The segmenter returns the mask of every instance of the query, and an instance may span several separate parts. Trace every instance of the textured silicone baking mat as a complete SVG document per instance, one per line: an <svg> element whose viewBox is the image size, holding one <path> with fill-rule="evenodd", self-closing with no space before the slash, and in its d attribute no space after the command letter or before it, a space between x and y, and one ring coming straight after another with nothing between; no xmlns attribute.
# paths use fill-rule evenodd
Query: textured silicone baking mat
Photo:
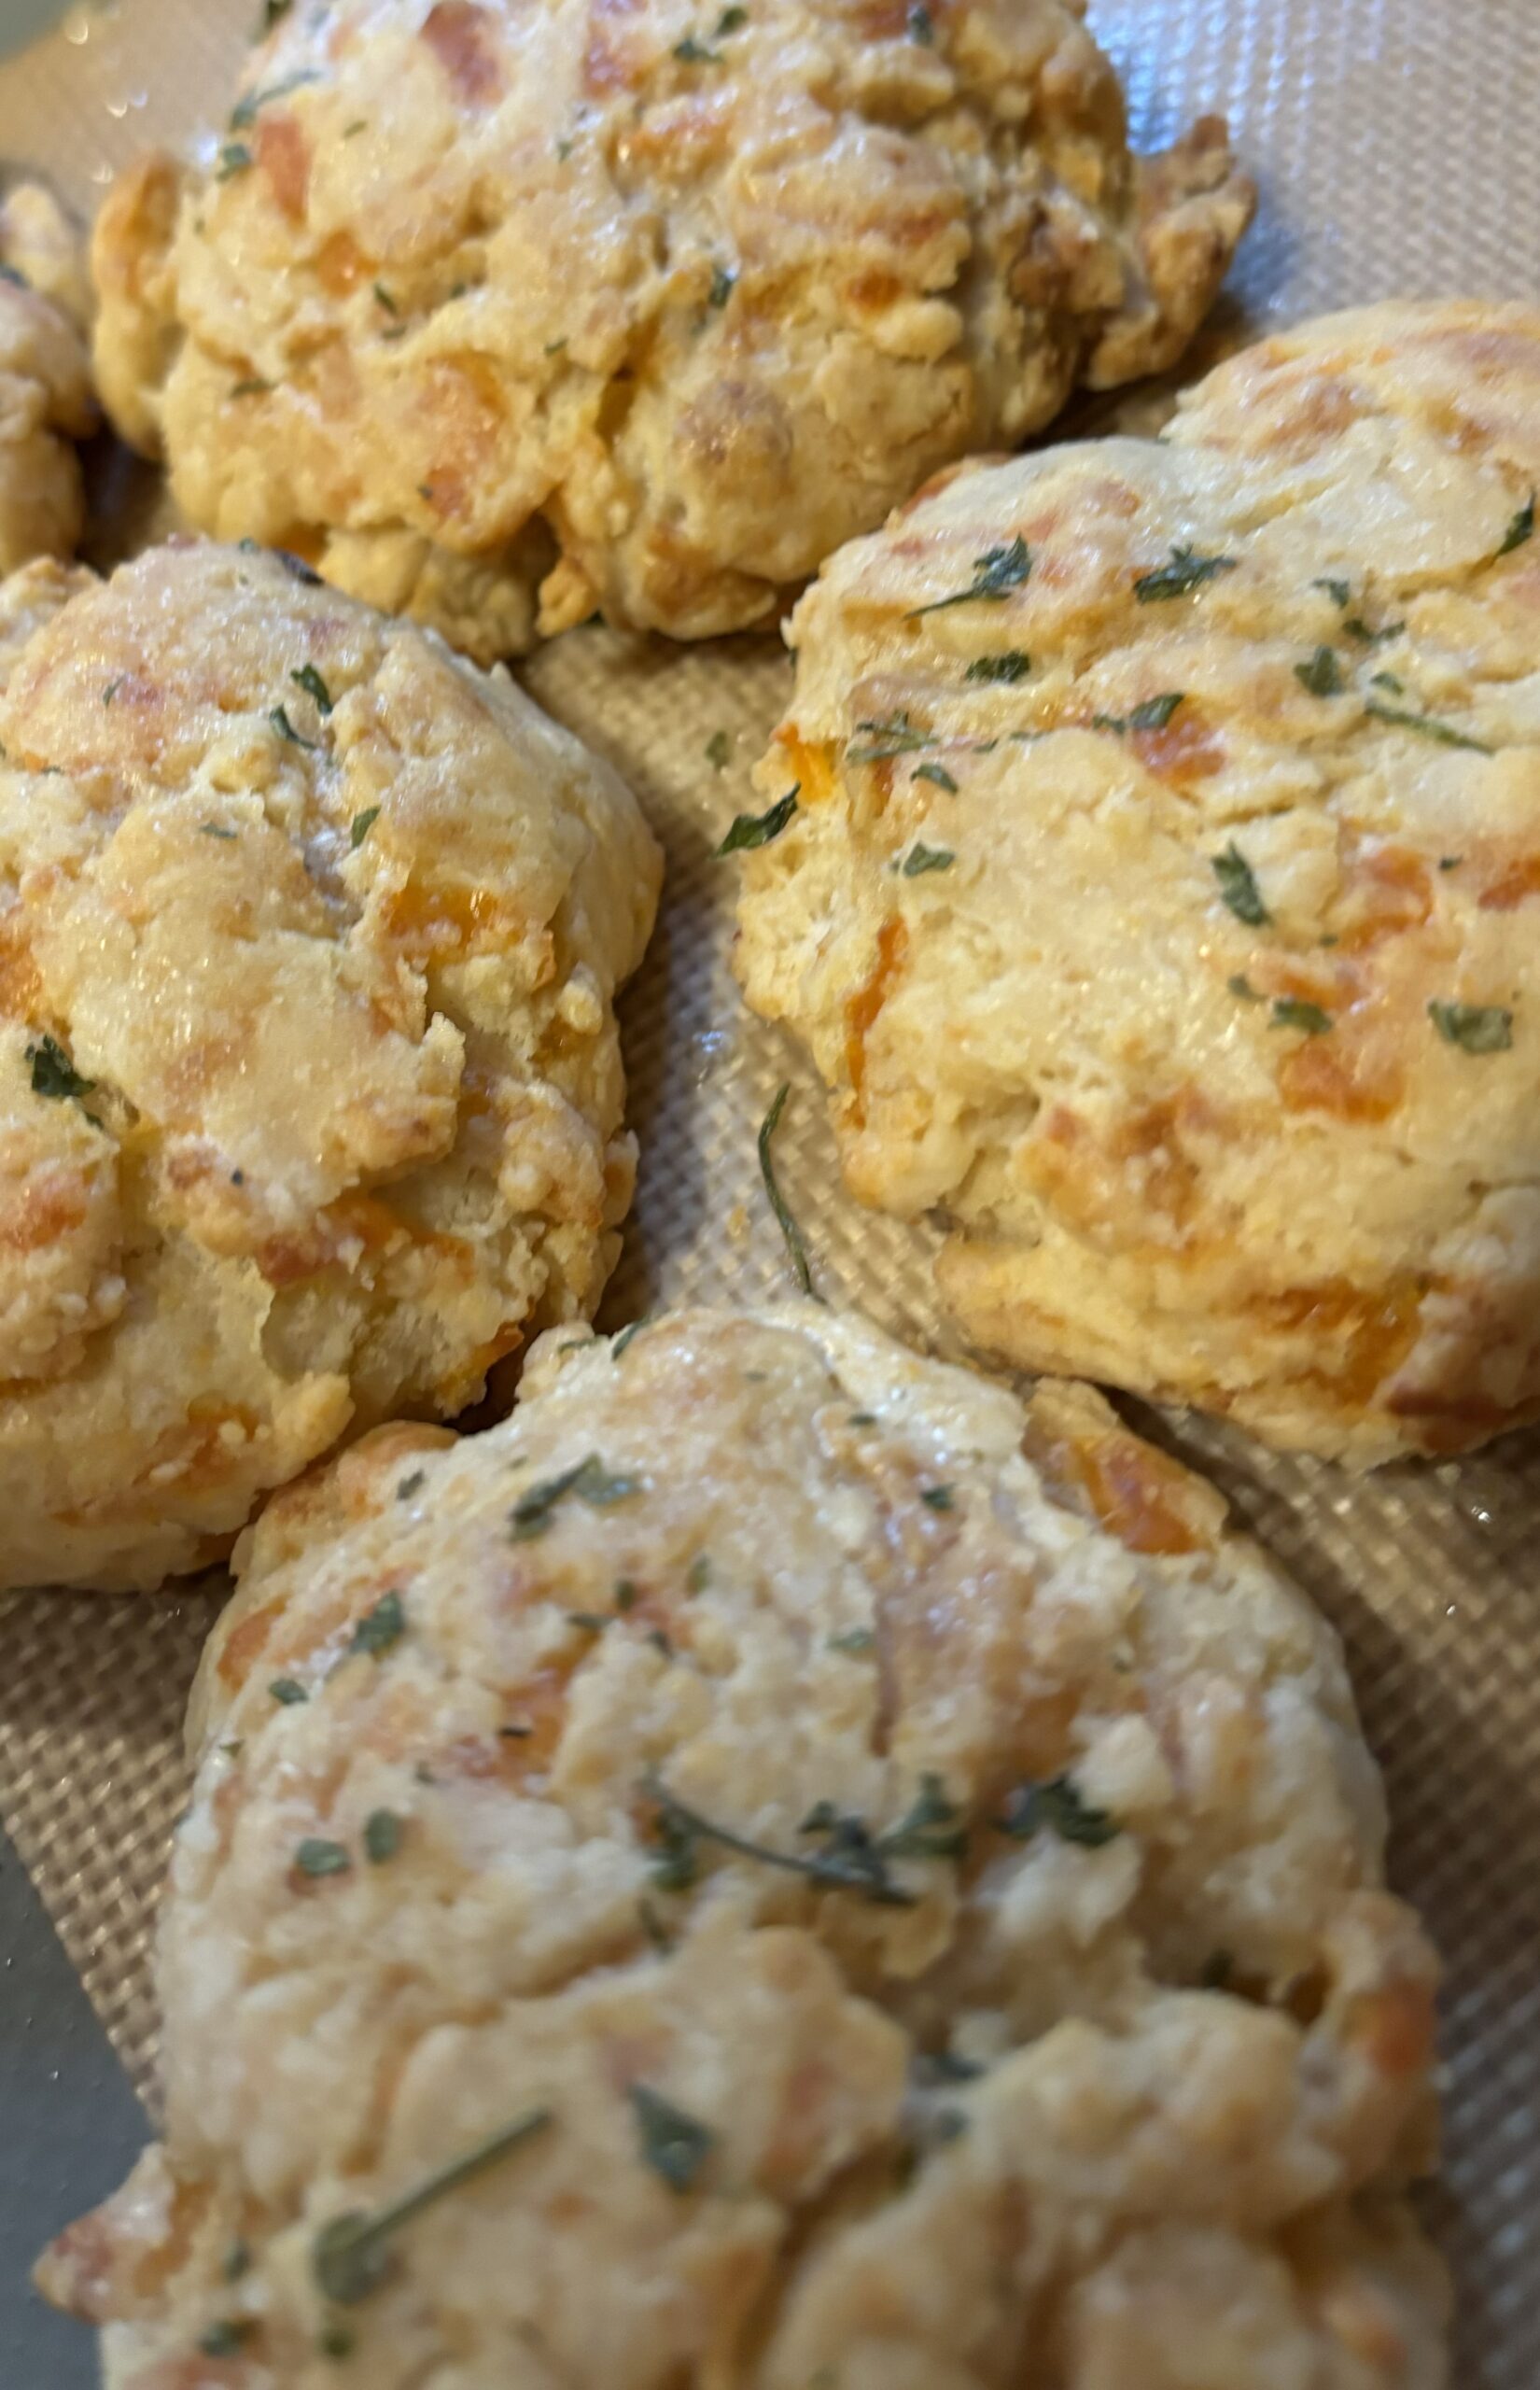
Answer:
<svg viewBox="0 0 1540 2390"><path fill-rule="evenodd" d="M1457 2390L1536 2390L1540 2383L1540 1436L1515 1437L1461 1467L1393 1470L1356 1483L1323 1466L1272 1459L1237 1435L1188 1420L1145 1422L1206 1469L1345 1634L1368 1732L1390 1779L1396 1882L1423 1907L1447 1958L1448 2165L1429 2212L1460 2281ZM1216 336L1397 291L1532 294L1540 274L1540 0L1100 0L1091 20L1125 72L1139 146L1153 146L1206 106L1226 111L1263 200ZM847 1297L904 1335L945 1349L930 1288L927 1236L859 1213L839 1192L812 1073L791 1046L743 1015L727 969L733 867L710 858L790 677L772 640L680 652L584 630L545 652L525 676L540 699L610 755L634 782L668 850L665 907L649 962L624 1004L634 1119L644 1147L639 1199L605 1315L614 1321L687 1296L750 1299L784 1281L780 1248L758 1183L754 1134L777 1083L792 1081L777 1160L829 1294ZM185 1692L217 1590L139 1602L40 1595L0 1602L0 1809L112 2041L150 2097L156 2037L148 1955L154 1897L183 1783L177 1734ZM121 0L119 7L76 8L59 32L0 67L0 161L39 164L88 213L115 166L150 138L179 137L221 110L258 0ZM145 532L145 492L111 465L102 471L98 552L108 557ZM718 773L705 751L718 730L729 733L732 761Z"/></svg>

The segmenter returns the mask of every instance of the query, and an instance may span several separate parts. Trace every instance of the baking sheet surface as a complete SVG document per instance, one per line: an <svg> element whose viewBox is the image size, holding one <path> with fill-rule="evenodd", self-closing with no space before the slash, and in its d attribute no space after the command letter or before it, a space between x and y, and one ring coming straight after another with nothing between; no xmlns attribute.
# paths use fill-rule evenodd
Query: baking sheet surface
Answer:
<svg viewBox="0 0 1540 2390"><path fill-rule="evenodd" d="M1540 2363L1540 1434L1512 1438L1459 1467L1394 1469L1357 1483L1322 1465L1269 1457L1238 1435L1198 1421L1142 1422L1218 1479L1242 1515L1332 1616L1346 1638L1368 1732L1390 1780L1396 1884L1422 1906L1447 1960L1448 2165L1428 2211L1460 2280L1457 2390L1538 2390ZM1540 0L1100 0L1091 21L1125 71L1138 146L1153 146L1208 106L1226 112L1263 204L1210 344L1322 309L1403 292L1534 296L1540 270ZM777 1164L827 1290L916 1341L950 1351L929 1286L930 1234L861 1214L836 1191L832 1145L811 1069L785 1039L745 1017L726 968L733 865L710 858L791 678L769 640L679 652L589 629L545 651L525 674L538 697L612 757L634 782L668 851L665 908L649 962L622 1006L643 1168L637 1205L603 1317L610 1323L689 1296L749 1300L785 1284L780 1246L759 1184L754 1134L777 1085L791 1080ZM182 1791L180 1709L218 1588L143 1601L18 1595L0 1600L0 1810L93 2004L138 2085L152 2096L155 2021L148 1961L154 1897ZM150 139L180 138L222 113L258 0L121 0L70 11L61 30L0 65L0 161L41 166L84 214L119 164ZM98 555L120 554L149 520L144 480L99 459ZM733 760L718 774L704 752L717 730L730 734ZM1145 392L1118 412L1153 428L1160 401Z"/></svg>

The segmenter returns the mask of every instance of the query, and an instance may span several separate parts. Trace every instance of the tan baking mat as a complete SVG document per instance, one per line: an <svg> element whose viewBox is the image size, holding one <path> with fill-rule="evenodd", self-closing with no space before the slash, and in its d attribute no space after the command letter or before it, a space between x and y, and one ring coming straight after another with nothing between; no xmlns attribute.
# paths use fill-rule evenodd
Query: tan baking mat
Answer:
<svg viewBox="0 0 1540 2390"><path fill-rule="evenodd" d="M1540 2390L1540 1437L1515 1438L1461 1468L1393 1471L1356 1484L1324 1467L1270 1459L1236 1435L1195 1422L1156 1421L1154 1429L1204 1466L1345 1633L1369 1734L1390 1778L1397 1881L1425 1910L1448 1960L1449 2165L1430 2212L1461 2281L1457 2390ZM1150 145L1208 105L1225 109L1264 194L1236 285L1248 321L1267 323L1395 291L1532 293L1540 278L1540 0L1104 0L1092 20L1126 71L1139 141ZM733 868L710 854L789 680L785 659L764 641L679 654L585 630L544 654L526 676L539 697L613 757L636 785L669 852L664 911L648 966L624 1005L634 1118L644 1146L638 1206L606 1313L613 1321L689 1295L749 1299L783 1281L780 1248L757 1180L754 1134L777 1083L793 1081L777 1156L825 1286L914 1339L944 1346L930 1291L926 1236L860 1214L835 1192L832 1147L810 1072L789 1045L742 1014L725 964ZM217 1595L186 1593L160 1603L38 1596L1 1603L0 1808L116 2046L147 2088L156 2037L147 1957L153 1898L182 1784L176 1737L184 1694ZM117 8L76 9L60 34L0 69L0 159L40 163L87 210L114 165L150 136L179 135L219 108L259 0L120 0ZM102 553L140 522L113 473ZM718 775L704 752L718 729L733 738L732 763Z"/></svg>

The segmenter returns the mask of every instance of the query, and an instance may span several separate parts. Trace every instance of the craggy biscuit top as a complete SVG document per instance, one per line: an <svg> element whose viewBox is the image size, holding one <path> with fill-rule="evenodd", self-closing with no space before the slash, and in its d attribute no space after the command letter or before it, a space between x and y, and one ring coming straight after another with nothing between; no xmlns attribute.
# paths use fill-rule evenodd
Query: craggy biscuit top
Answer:
<svg viewBox="0 0 1540 2390"><path fill-rule="evenodd" d="M0 200L0 574L7 574L36 556L71 555L83 525L83 499L74 442L91 431L97 422L85 327L86 293L80 239L59 204L40 184L19 183Z"/></svg>
<svg viewBox="0 0 1540 2390"><path fill-rule="evenodd" d="M1253 203L1211 120L1163 158L1130 158L1117 78L1081 24L1084 0L768 0L701 12L686 0L349 0L285 11L253 54L230 121L190 168L151 156L108 195L95 239L99 370L107 404L129 438L166 452L179 504L203 528L289 545L361 597L430 620L483 659L527 645L536 626L558 630L601 606L613 620L695 638L759 620L841 540L871 527L936 466L974 447L1013 443L1054 414L1079 379L1102 387L1174 359L1211 300Z"/></svg>
<svg viewBox="0 0 1540 2390"><path fill-rule="evenodd" d="M1271 1439L1362 1460L1462 1450L1540 1408L1540 316L1525 307L1451 302L1373 308L1267 340L1207 378L1160 443L1106 440L955 475L833 560L796 614L797 694L759 775L770 836L742 857L739 968L752 1005L804 1033L834 1095L846 1173L863 1198L909 1216L937 1206L955 1230L940 1265L944 1290L973 1335L1034 1366L1068 1369L1234 1414Z"/></svg>
<svg viewBox="0 0 1540 2390"><path fill-rule="evenodd" d="M455 2383L660 2390L664 2384L1109 2390L1136 2380L1167 2390L1435 2390L1444 2380L1440 2277L1398 2194L1426 2156L1432 1960L1412 1916L1382 1890L1380 1801L1332 1634L1253 1547L1228 1537L1214 1492L1138 1441L1085 1388L1044 1386L1028 1410L1007 1390L906 1354L861 1322L805 1304L753 1315L687 1312L604 1341L555 1331L535 1350L513 1417L473 1440L393 1426L273 1501L237 1557L242 1587L206 1651L189 1722L198 1781L177 1845L161 1947L167 2135L107 2207L64 2233L42 2269L48 2291L104 2326L114 2390Z"/></svg>
<svg viewBox="0 0 1540 2390"><path fill-rule="evenodd" d="M152 551L105 583L51 565L31 568L0 589L0 1458L5 1582L148 1583L222 1551L262 1488L290 1476L343 1431L402 1407L451 1412L477 1395L493 1360L520 1343L525 1322L590 1309L608 1272L634 1171L610 997L649 932L659 878L656 851L626 790L506 681L486 681L420 632L387 623L276 557L185 543Z"/></svg>

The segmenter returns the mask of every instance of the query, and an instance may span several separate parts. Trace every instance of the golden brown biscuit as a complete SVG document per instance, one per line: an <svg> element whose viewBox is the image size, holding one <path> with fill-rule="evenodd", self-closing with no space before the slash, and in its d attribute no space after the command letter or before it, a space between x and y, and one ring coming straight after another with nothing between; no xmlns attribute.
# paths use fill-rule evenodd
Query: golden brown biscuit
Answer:
<svg viewBox="0 0 1540 2390"><path fill-rule="evenodd" d="M41 185L21 183L0 199L0 574L7 574L36 556L69 556L79 536L84 513L80 471L74 443L96 426L86 332L87 292L80 241L58 203Z"/></svg>
<svg viewBox="0 0 1540 2390"><path fill-rule="evenodd" d="M216 2352L231 2388L417 2385L894 2390L1436 2390L1444 2383L1442 2277L1400 2194L1426 2157L1433 1960L1412 1915L1382 1889L1380 1798L1333 1635L1254 1547L1226 1534L1218 1497L1130 1435L1085 1388L1045 1387L1029 1411L1007 1389L910 1356L861 1322L806 1304L749 1315L691 1311L609 1340L543 1339L511 1421L470 1441L390 1427L271 1504L237 1557L242 1587L204 1654L189 1726L198 1776L162 1920L166 2142L44 2262L48 2293L105 2326L114 2390L161 2390Z"/></svg>
<svg viewBox="0 0 1540 2390"><path fill-rule="evenodd" d="M484 660L603 609L612 621L694 638L758 622L843 539L872 527L935 467L975 447L1013 444L1052 416L1079 381L1099 388L1175 359L1209 304L1253 204L1211 119L1162 158L1131 159L1116 77L1081 25L1085 0L770 0L699 12L690 1L345 0L326 11L288 10L253 56L224 138L198 168L149 157L108 195L95 238L99 369L106 402L126 437L168 456L176 499L200 527L290 546L355 595L429 621Z"/></svg>
<svg viewBox="0 0 1540 2390"><path fill-rule="evenodd" d="M259 1497L352 1430L395 1412L454 1413L531 1326L590 1311L612 1262L634 1174L611 995L640 957L658 892L659 857L628 791L500 675L485 679L419 630L388 623L271 555L185 543L152 551L105 583L53 565L30 567L0 591L0 1582L145 1587L222 1554Z"/></svg>
<svg viewBox="0 0 1540 2390"><path fill-rule="evenodd" d="M847 1176L862 1199L907 1216L937 1209L953 1229L939 1267L943 1293L975 1340L1031 1367L1072 1371L1235 1416L1271 1441L1371 1464L1401 1452L1456 1453L1540 1410L1540 314L1446 302L1351 313L1271 340L1220 368L1189 397L1164 442L1099 441L955 477L833 560L794 617L798 691L759 778L772 807L800 783L787 828L744 859L739 970L753 1006L799 1029L833 1090Z"/></svg>

